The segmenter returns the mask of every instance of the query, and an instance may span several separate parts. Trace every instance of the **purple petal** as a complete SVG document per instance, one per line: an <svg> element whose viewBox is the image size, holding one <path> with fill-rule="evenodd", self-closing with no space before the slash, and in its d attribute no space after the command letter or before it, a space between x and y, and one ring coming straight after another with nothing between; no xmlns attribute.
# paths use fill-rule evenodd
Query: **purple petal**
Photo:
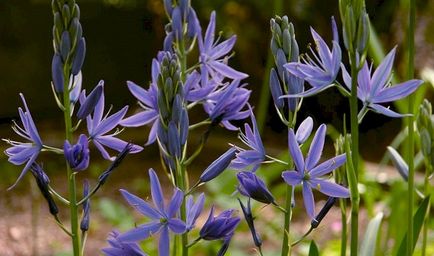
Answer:
<svg viewBox="0 0 434 256"><path fill-rule="evenodd" d="M313 37L318 50L319 56L325 67L330 67L332 66L331 59L332 55L327 45L320 35L312 28L311 29L312 37Z"/></svg>
<svg viewBox="0 0 434 256"><path fill-rule="evenodd" d="M154 110L145 110L131 116L122 120L119 124L126 127L138 127L150 123L154 121L158 118L158 112Z"/></svg>
<svg viewBox="0 0 434 256"><path fill-rule="evenodd" d="M375 112L394 118L399 118L410 115L412 114L400 114L391 110L390 109L385 107L378 104L370 104L369 107L371 107Z"/></svg>
<svg viewBox="0 0 434 256"><path fill-rule="evenodd" d="M152 102L151 101L147 96L149 93L143 88L131 81L127 81L127 84L128 88L133 95L135 97L141 102L148 106L152 106Z"/></svg>
<svg viewBox="0 0 434 256"><path fill-rule="evenodd" d="M328 181L317 179L311 179L310 181L313 187L314 187L323 193L329 196L343 198L348 198L350 195L349 190L346 188L337 184Z"/></svg>
<svg viewBox="0 0 434 256"><path fill-rule="evenodd" d="M305 169L310 171L318 162L321 156L323 150L325 138L326 130L327 129L325 124L322 124L318 129L313 139L306 158L306 165Z"/></svg>
<svg viewBox="0 0 434 256"><path fill-rule="evenodd" d="M168 220L168 226L172 232L176 233L177 234L181 234L185 232L186 230L186 225L182 220L175 218L173 218Z"/></svg>
<svg viewBox="0 0 434 256"><path fill-rule="evenodd" d="M101 144L107 147L115 150L119 152L120 152L124 149L127 144L128 143L124 141L111 135L108 135L104 136L100 136L94 140L98 141ZM130 153L137 153L143 150L143 147L136 145L132 145L132 147Z"/></svg>
<svg viewBox="0 0 434 256"><path fill-rule="evenodd" d="M219 73L224 76L233 79L243 79L248 77L248 75L239 71L236 70L226 64L222 63L218 61L213 61L213 62L209 64Z"/></svg>
<svg viewBox="0 0 434 256"><path fill-rule="evenodd" d="M306 210L309 216L312 220L315 216L315 204L313 195L312 190L309 183L307 182L303 182L303 186L302 191L304 203Z"/></svg>
<svg viewBox="0 0 434 256"><path fill-rule="evenodd" d="M148 140L145 145L146 145L146 146L151 144L154 143L157 137L157 132L159 125L159 121L157 120L155 120L153 124L149 133Z"/></svg>
<svg viewBox="0 0 434 256"><path fill-rule="evenodd" d="M415 91L424 81L414 79L409 81L402 83L396 85L382 90L372 99L372 103L381 103L390 102L401 99L407 96Z"/></svg>
<svg viewBox="0 0 434 256"><path fill-rule="evenodd" d="M171 200L168 206L167 212L168 218L172 218L176 216L179 211L181 205L183 200L184 195L182 191L177 188L176 188Z"/></svg>
<svg viewBox="0 0 434 256"><path fill-rule="evenodd" d="M138 227L128 231L118 236L118 240L125 242L132 242L140 240L143 240L153 235L158 232L162 225L159 220L151 222L138 226Z"/></svg>
<svg viewBox="0 0 434 256"><path fill-rule="evenodd" d="M125 115L128 109L128 105L121 109L121 110L110 116L104 120L96 127L95 128L92 135L95 136L104 134L108 132L118 125L119 123Z"/></svg>
<svg viewBox="0 0 434 256"><path fill-rule="evenodd" d="M210 57L213 59L218 59L224 56L229 53L229 51L233 48L237 38L235 34L228 39L227 40L220 43L215 47L214 47L210 53Z"/></svg>
<svg viewBox="0 0 434 256"><path fill-rule="evenodd" d="M163 228L160 234L159 247L158 245L159 251L158 255L161 256L169 256L169 248L170 244L169 235L169 231L167 227L163 227Z"/></svg>
<svg viewBox="0 0 434 256"><path fill-rule="evenodd" d="M302 177L299 172L293 171L285 171L283 172L282 173L282 177L286 183L292 186L298 185L298 184L302 183Z"/></svg>
<svg viewBox="0 0 434 256"><path fill-rule="evenodd" d="M97 141L98 140L93 140L94 145L95 145L100 152L104 159L110 160L114 160L114 157L111 157L107 151L102 145L102 144Z"/></svg>
<svg viewBox="0 0 434 256"><path fill-rule="evenodd" d="M385 86L388 79L389 79L392 68L396 50L396 47L390 51L377 68L372 77L371 84L371 95L375 95Z"/></svg>
<svg viewBox="0 0 434 256"><path fill-rule="evenodd" d="M150 181L151 185L151 192L153 201L155 205L159 210L162 214L163 213L165 212L164 205L164 198L161 187L158 177L155 172L151 167L149 170Z"/></svg>
<svg viewBox="0 0 434 256"><path fill-rule="evenodd" d="M346 160L346 156L345 154L341 154L327 161L326 161L312 169L309 173L312 177L319 177L323 175L327 174L344 164Z"/></svg>
<svg viewBox="0 0 434 256"><path fill-rule="evenodd" d="M289 129L288 134L288 145L290 153L296 166L296 170L301 174L304 173L305 168L305 164L302 153L300 149L296 139L294 133L293 129Z"/></svg>
<svg viewBox="0 0 434 256"><path fill-rule="evenodd" d="M38 156L39 152L39 150L33 154L28 161L23 169L21 173L13 185L8 188L7 190L10 190L14 188L17 184L24 176L28 171L33 163L34 163Z"/></svg>
<svg viewBox="0 0 434 256"><path fill-rule="evenodd" d="M140 198L134 195L123 189L120 189L120 191L123 196L128 203L129 204L138 211L144 215L153 219L159 220L162 217L161 214L154 209L146 202Z"/></svg>
<svg viewBox="0 0 434 256"><path fill-rule="evenodd" d="M205 35L204 46L205 50L211 49L212 46L214 42L215 27L216 19L216 14L214 10L211 14L210 19Z"/></svg>

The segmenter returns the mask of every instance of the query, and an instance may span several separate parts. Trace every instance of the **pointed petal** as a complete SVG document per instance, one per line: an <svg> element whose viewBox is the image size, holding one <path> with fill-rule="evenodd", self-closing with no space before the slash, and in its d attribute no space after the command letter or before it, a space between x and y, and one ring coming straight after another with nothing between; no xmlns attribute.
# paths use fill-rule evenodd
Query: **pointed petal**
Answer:
<svg viewBox="0 0 434 256"><path fill-rule="evenodd" d="M313 187L314 187L323 193L327 195L332 197L347 198L350 196L349 191L348 189L344 187L334 183L328 181L317 179L311 179L310 181Z"/></svg>
<svg viewBox="0 0 434 256"><path fill-rule="evenodd" d="M237 38L235 34L228 39L220 43L216 46L214 47L210 53L210 57L213 59L218 59L224 56L230 52L234 46L235 43Z"/></svg>
<svg viewBox="0 0 434 256"><path fill-rule="evenodd" d="M315 204L312 190L309 183L307 182L303 182L302 194L303 194L304 205L309 216L312 220L315 216Z"/></svg>
<svg viewBox="0 0 434 256"><path fill-rule="evenodd" d="M102 145L102 144L98 142L98 141L94 139L93 142L94 144L100 152L104 159L111 160L115 159L113 158L115 157L111 157L107 151Z"/></svg>
<svg viewBox="0 0 434 256"><path fill-rule="evenodd" d="M169 232L168 227L163 227L160 236L158 254L160 256L169 256L169 245L170 247Z"/></svg>
<svg viewBox="0 0 434 256"><path fill-rule="evenodd" d="M209 23L205 34L204 43L204 47L207 52L212 46L214 42L215 29L216 19L216 14L214 10L211 14Z"/></svg>
<svg viewBox="0 0 434 256"><path fill-rule="evenodd" d="M125 115L128 109L128 106L126 106L119 111L103 120L97 127L95 127L93 136L102 135L108 132L118 125L119 123Z"/></svg>
<svg viewBox="0 0 434 256"><path fill-rule="evenodd" d="M152 199L155 205L162 214L165 213L164 204L164 197L163 195L161 186L158 177L153 169L151 169L153 168L149 169L149 174L150 178L151 188Z"/></svg>
<svg viewBox="0 0 434 256"><path fill-rule="evenodd" d="M327 174L344 164L346 160L346 156L345 154L341 154L327 161L326 161L312 169L309 173L312 177L319 177L323 175Z"/></svg>
<svg viewBox="0 0 434 256"><path fill-rule="evenodd" d="M302 183L302 179L301 174L295 171L286 171L282 172L282 177L286 183L292 186L295 186Z"/></svg>
<svg viewBox="0 0 434 256"><path fill-rule="evenodd" d="M181 220L176 218L171 218L173 219L168 220L168 226L170 229L170 230L176 234L181 234L185 232L186 230L186 224L182 221Z"/></svg>
<svg viewBox="0 0 434 256"><path fill-rule="evenodd" d="M158 231L161 227L161 224L159 220L158 220L141 225L118 236L117 239L124 242L132 242L140 240L143 240L149 237L158 232Z"/></svg>
<svg viewBox="0 0 434 256"><path fill-rule="evenodd" d="M385 89L380 91L372 100L372 103L382 103L395 101L403 98L414 92L419 86L423 84L423 80L418 80L414 79L409 81L402 83L396 85Z"/></svg>
<svg viewBox="0 0 434 256"><path fill-rule="evenodd" d="M371 84L371 95L376 95L378 91L379 91L385 86L388 79L389 79L392 68L396 50L396 47L390 51L377 68L372 77Z"/></svg>
<svg viewBox="0 0 434 256"><path fill-rule="evenodd" d="M243 79L248 77L248 75L239 71L236 70L226 64L222 63L218 61L214 61L210 63L209 64L215 71L224 76L233 79Z"/></svg>
<svg viewBox="0 0 434 256"><path fill-rule="evenodd" d="M130 205L142 214L153 219L159 220L162 216L146 202L140 198L134 195L123 189L120 189L121 194Z"/></svg>
<svg viewBox="0 0 434 256"><path fill-rule="evenodd" d="M293 129L289 129L288 134L288 145L291 156L296 166L296 168L297 172L301 174L304 173L305 165L305 164L302 153L295 137Z"/></svg>
<svg viewBox="0 0 434 256"><path fill-rule="evenodd" d="M127 81L127 84L128 88L133 96L135 97L141 102L148 106L152 106L152 101L147 97L149 93L143 88L131 81Z"/></svg>
<svg viewBox="0 0 434 256"><path fill-rule="evenodd" d="M171 218L175 217L179 211L181 205L183 200L184 195L182 191L177 188L176 188L171 200L168 206L167 213L168 217Z"/></svg>
<svg viewBox="0 0 434 256"><path fill-rule="evenodd" d="M28 171L33 163L34 163L38 156L39 152L38 150L37 152L32 155L26 164L21 173L13 185L8 188L7 190L9 190L13 189L24 176Z"/></svg>
<svg viewBox="0 0 434 256"><path fill-rule="evenodd" d="M131 116L122 120L119 124L123 126L130 127L139 127L154 121L158 118L158 112L154 110L145 110Z"/></svg>
<svg viewBox="0 0 434 256"><path fill-rule="evenodd" d="M326 132L327 128L325 124L322 124L318 129L311 143L306 159L306 165L305 169L310 171L318 162L321 156L323 150Z"/></svg>
<svg viewBox="0 0 434 256"><path fill-rule="evenodd" d="M105 136L100 136L94 140L98 141L101 144L107 147L115 150L119 152L121 152L125 147L128 143L118 138L112 136L112 135L109 135ZM136 145L132 145L132 147L130 153L137 153L143 150L143 147Z"/></svg>
<svg viewBox="0 0 434 256"><path fill-rule="evenodd" d="M381 114L394 118L400 118L402 117L412 115L410 114L400 114L391 110L390 109L378 104L370 104L369 107L373 109L376 112L380 114Z"/></svg>

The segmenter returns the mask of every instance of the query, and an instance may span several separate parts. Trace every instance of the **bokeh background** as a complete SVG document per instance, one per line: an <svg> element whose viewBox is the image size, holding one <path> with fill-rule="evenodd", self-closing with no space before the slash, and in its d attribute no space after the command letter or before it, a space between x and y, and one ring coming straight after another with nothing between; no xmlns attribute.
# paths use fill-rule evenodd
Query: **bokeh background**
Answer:
<svg viewBox="0 0 434 256"><path fill-rule="evenodd" d="M162 47L166 18L161 0L87 0L78 2L81 10L81 20L87 45L86 59L83 68L83 87L91 90L101 79L105 80L106 102L112 104L115 110L129 104L133 112L137 106L126 86L126 81L131 80L147 88L150 78L151 60ZM53 144L62 145L62 115L57 108L50 89L52 48L51 30L53 21L49 0L1 0L0 8L0 138L16 138L10 128L11 121L17 117L17 109L21 104L18 93L24 94L43 138ZM250 103L258 108L261 102L269 110L263 120L264 141L275 153L286 149L285 132L274 112L272 103L267 104L261 91L263 84L267 85L267 60L269 56L269 19L276 14L287 15L294 24L300 52L306 52L308 43L312 43L309 31L310 25L327 39L331 39L330 17L334 15L339 20L337 1L309 0L284 0L281 9L271 0L191 0L205 31L211 10L217 11L217 30L221 30L223 38L237 33L236 53L229 63L250 76L245 80L253 92ZM63 237L48 214L28 176L15 190L6 192L6 188L14 182L22 168L8 164L6 156L0 155L0 255L30 255L35 252L41 255L68 255L69 246L67 238ZM104 239L112 227L128 228L137 220L122 201L117 190L126 186L144 197L148 194L146 170L151 167L161 168L158 161L158 150L155 145L146 148L142 153L128 158L125 164L116 172L93 205L98 212L93 218L95 227L91 232L88 244L88 255L97 255L98 249L104 246ZM398 57L395 63L395 75L398 79L404 77L405 57L403 53L405 45L405 5L398 0L367 0L367 9L372 22L385 49L398 45ZM372 162L380 160L386 147L401 128L401 121L369 113L361 127L361 155ZM434 68L434 0L418 1L416 40L416 74L420 77L422 73L425 79L430 79L430 68ZM341 131L343 114L350 112L346 101L334 88L320 95L304 100L301 116L312 115L317 125L321 122L329 123ZM236 142L236 134L219 129L211 138L206 152L197 165L192 176L199 174L205 166L228 147L220 142L222 137L228 142ZM63 159L48 156L43 159L48 173L58 189L66 194L66 186L62 167ZM146 128L128 129L125 135L140 144L145 142L147 132ZM87 175L94 179L107 164L95 154L91 157L95 160ZM428 99L432 94L431 85L425 85ZM211 194L221 188L217 184L217 188L209 187ZM7 146L2 141L0 148L2 152ZM331 143L328 152L333 155Z"/></svg>

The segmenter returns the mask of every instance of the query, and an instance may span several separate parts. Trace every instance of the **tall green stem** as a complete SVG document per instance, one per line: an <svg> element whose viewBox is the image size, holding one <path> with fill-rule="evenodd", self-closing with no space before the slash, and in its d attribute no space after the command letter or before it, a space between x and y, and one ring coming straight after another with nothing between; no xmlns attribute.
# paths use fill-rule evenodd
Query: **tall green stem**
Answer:
<svg viewBox="0 0 434 256"><path fill-rule="evenodd" d="M287 188L286 193L285 210L286 210L284 222L284 230L282 246L282 251L281 255L283 256L287 256L291 255L291 249L290 232L290 228L292 213L292 186L287 185Z"/></svg>
<svg viewBox="0 0 434 256"><path fill-rule="evenodd" d="M413 222L414 186L414 119L414 115L411 115L408 119L408 132L409 130L408 139L408 160L407 160L409 169L408 180L408 224L407 247L407 255L413 255ZM408 60L407 69L408 67L407 79L412 79L414 76L414 39L415 17L415 0L409 0L409 21L407 35L408 43L407 41ZM414 112L414 96L410 94L408 105L408 113L413 114Z"/></svg>
<svg viewBox="0 0 434 256"><path fill-rule="evenodd" d="M78 229L78 218L77 207L76 186L75 175L72 171L67 162L66 161L67 174L69 197L70 219L71 217L70 224L71 225L72 243L74 256L80 256L81 254L80 241ZM72 136L72 130L71 113L69 91L68 85L69 83L69 72L65 72L65 78L63 97L64 112L65 132L65 139L71 142Z"/></svg>
<svg viewBox="0 0 434 256"><path fill-rule="evenodd" d="M351 134L351 149L352 171L354 172L355 182L355 187L352 192L352 193L357 190L358 176L358 168L359 148L358 144L359 140L358 120L357 87L358 65L355 53L350 53L351 63L351 78L352 76L351 85L350 110ZM359 205L358 192L357 196L352 194L351 196L352 200L351 217L351 238L350 255L357 255L358 251L358 225Z"/></svg>

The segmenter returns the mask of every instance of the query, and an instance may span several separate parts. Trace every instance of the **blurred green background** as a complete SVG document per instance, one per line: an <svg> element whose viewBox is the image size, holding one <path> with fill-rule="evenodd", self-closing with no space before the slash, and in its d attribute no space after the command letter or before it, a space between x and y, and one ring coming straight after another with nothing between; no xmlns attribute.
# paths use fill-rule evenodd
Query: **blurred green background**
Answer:
<svg viewBox="0 0 434 256"><path fill-rule="evenodd" d="M131 80L147 88L150 77L151 60L162 47L164 36L164 26L167 21L161 0L87 0L78 2L81 10L81 20L87 45L86 59L83 68L83 87L91 90L101 78L105 80L106 102L118 109L127 104L135 108L135 100L127 90L126 81ZM51 30L52 26L52 14L48 0L1 0L0 8L0 138L16 138L10 128L10 121L16 118L18 108L21 104L18 93L24 93L42 137L60 146L63 129L61 122L62 114L58 110L50 89L52 48ZM236 55L230 60L230 64L250 76L246 80L253 93L250 103L257 107L261 97L260 90L267 72L266 67L270 41L269 19L275 15L275 0L192 0L192 5L196 10L204 31L212 9L217 11L217 30L223 31L224 38L237 33ZM335 15L339 25L337 1L311 0L285 0L280 14L288 15L295 27L300 52L306 52L308 43L312 43L308 26L314 28L329 41L331 37L330 16ZM405 45L405 6L396 0L366 0L367 8L374 26L386 50L398 44L398 58L395 63L397 78L404 77L405 58L403 54ZM41 203L28 195L29 187L25 181L16 189L0 197L0 213L5 216L0 223L0 237L9 237L4 242L0 238L0 249L6 242L13 253L4 255L21 255L18 248L22 248L27 230L17 231L10 224L21 219L30 220L30 216L17 214L29 211L32 206L38 208ZM124 186L140 192L144 198L148 193L145 183L147 179L145 170L150 167L159 167L158 152L156 146L151 146L139 155L133 156L113 176L111 185L103 188L102 195L120 200L117 190ZM393 137L401 129L401 120L368 113L361 128L361 154L366 159L378 161ZM427 68L434 68L434 18L434 0L418 1L416 41L416 74ZM340 130L343 114L349 112L347 102L334 88L320 95L305 99L300 116L312 115L317 126L320 122L330 123ZM95 229L101 229L89 249L93 252L99 249L111 227L107 223L130 227L133 221L121 204L103 198L95 203L95 209L103 209L101 218L96 220ZM286 141L281 139L287 135L274 112L274 105L268 104L269 111L265 121L264 142L277 152L286 148ZM194 171L199 172L227 147L219 138L225 137L225 141L236 142L236 134L220 130L210 140L206 157L200 159ZM4 191L16 178L21 168L8 164L3 154L0 158L0 190ZM44 158L47 171L62 192L63 171L56 171L63 165L63 159ZM125 137L132 137L136 143L144 143L147 135L144 128L128 130ZM96 161L90 169L91 177L96 178L107 163ZM61 241L49 246L53 252L65 250ZM392 194L388 200L397 200L399 194ZM45 221L56 228L49 218L40 217ZM210 191L216 194L219 187L209 187ZM379 193L372 192L370 197L373 201ZM431 97L432 89L428 88L426 96ZM379 191L378 185L373 185L372 191ZM46 210L42 201L42 217ZM7 146L2 142L0 149L4 150ZM225 191L228 195L233 191Z"/></svg>

